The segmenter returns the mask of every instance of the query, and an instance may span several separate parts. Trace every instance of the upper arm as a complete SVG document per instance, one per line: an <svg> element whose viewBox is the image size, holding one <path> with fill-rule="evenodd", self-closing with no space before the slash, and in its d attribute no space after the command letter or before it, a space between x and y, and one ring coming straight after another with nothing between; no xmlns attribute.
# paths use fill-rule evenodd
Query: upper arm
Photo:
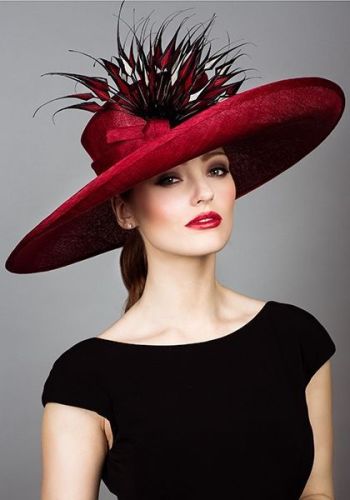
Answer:
<svg viewBox="0 0 350 500"><path fill-rule="evenodd" d="M103 418L95 412L87 409L53 402L46 404L43 414L42 425L42 469L41 500L97 500L100 484L101 471L108 448L106 437L103 426Z"/></svg>
<svg viewBox="0 0 350 500"><path fill-rule="evenodd" d="M42 500L97 500L102 469L109 448L104 423L113 421L113 404L108 388L108 377L102 369L104 360L97 355L94 345L87 341L82 341L67 350L55 361L45 382L41 398L44 409L42 423Z"/></svg>
<svg viewBox="0 0 350 500"><path fill-rule="evenodd" d="M300 498L309 495L323 494L328 496L330 500L334 498L333 471L333 431L332 408L332 380L331 361L327 360L317 371L312 377L305 390L308 409L309 417L313 432L315 453L313 466L310 475Z"/></svg>
<svg viewBox="0 0 350 500"><path fill-rule="evenodd" d="M337 350L333 339L326 328L317 317L305 309L290 303L287 309L292 313L288 320L293 326L293 345L297 345L298 358L297 362L298 370L298 380L300 380L300 389L305 393L308 415L312 429L314 448L314 457L311 471L299 500L316 497L322 499L334 500L333 470L333 432L332 409L332 383L331 358Z"/></svg>

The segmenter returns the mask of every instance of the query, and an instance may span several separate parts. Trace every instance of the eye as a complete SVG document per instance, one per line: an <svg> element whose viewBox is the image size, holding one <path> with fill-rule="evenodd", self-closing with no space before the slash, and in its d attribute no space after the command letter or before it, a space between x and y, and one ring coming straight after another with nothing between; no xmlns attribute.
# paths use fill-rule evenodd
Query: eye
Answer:
<svg viewBox="0 0 350 500"><path fill-rule="evenodd" d="M164 182L167 181L170 179L173 179L177 177L174 175L164 175L157 180L156 184L161 186L175 184L172 182Z"/></svg>
<svg viewBox="0 0 350 500"><path fill-rule="evenodd" d="M216 166L210 169L211 172L216 170L220 170L225 173L216 176L225 176L229 173L229 169L225 166Z"/></svg>
<svg viewBox="0 0 350 500"><path fill-rule="evenodd" d="M175 175L163 175L157 180L156 184L158 185L165 186L175 184L178 182L168 182L169 180L179 178ZM214 177L224 177L229 173L229 169L226 166L222 165L218 165L209 169L210 172L216 171L220 171L224 173L221 174L214 174Z"/></svg>

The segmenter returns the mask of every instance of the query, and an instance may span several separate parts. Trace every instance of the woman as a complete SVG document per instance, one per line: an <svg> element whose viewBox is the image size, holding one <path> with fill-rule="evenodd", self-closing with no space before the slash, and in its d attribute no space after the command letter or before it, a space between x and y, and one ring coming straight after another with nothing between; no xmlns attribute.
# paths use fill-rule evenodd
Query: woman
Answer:
<svg viewBox="0 0 350 500"><path fill-rule="evenodd" d="M87 85L105 103L102 107L90 102L72 106L95 113L82 134L82 143L91 156L97 177L59 207L20 242L7 261L7 269L18 273L45 271L67 265L121 246L121 273L129 293L123 316L101 333L76 343L57 358L45 383L41 401L45 407L42 426L43 460L42 500L63 499L85 500L97 498L101 478L119 500L193 499L285 500L334 498L332 471L331 358L336 346L324 327L312 314L297 305L243 295L220 284L215 275L216 254L228 243L232 232L235 200L287 169L322 142L339 121L344 108L344 94L335 83L315 77L285 80L236 94L243 81L224 87L229 75L217 73L210 81L206 75L207 66L199 63L198 54L203 50L204 35L177 50L172 43L162 52L160 35L153 46L153 56L146 59L139 44L139 65L120 48L119 67L103 59L104 66L121 91L110 97L110 87L102 80L65 73ZM94 94L76 94L86 102ZM139 76L129 85L125 75ZM191 97L202 90L196 101Z"/></svg>

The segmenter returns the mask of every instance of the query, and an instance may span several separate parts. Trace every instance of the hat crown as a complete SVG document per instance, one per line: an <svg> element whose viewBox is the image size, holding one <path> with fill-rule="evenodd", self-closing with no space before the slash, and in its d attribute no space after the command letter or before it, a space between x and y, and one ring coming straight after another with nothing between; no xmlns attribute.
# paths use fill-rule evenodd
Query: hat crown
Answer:
<svg viewBox="0 0 350 500"><path fill-rule="evenodd" d="M84 53L105 69L111 81L104 77L83 75L78 73L52 72L46 74L65 76L81 83L88 88L90 92L79 92L57 98L76 98L83 102L64 107L55 112L53 116L64 109L81 109L95 114L82 132L81 143L95 163L100 160L114 141L127 141L124 145L129 151L141 144L143 140L166 133L171 128L193 118L210 107L236 94L247 77L245 72L254 69L230 68L244 53L227 59L228 54L244 45L243 43L223 51L218 50L211 54L211 43L207 39L207 33L214 20L215 14L209 23L197 37L193 38L196 25L192 26L180 41L178 35L182 22L164 49L162 41L165 27L163 22L153 39L151 30L149 37L149 49L147 53L144 37L138 38L136 28L130 28L133 35L130 48L126 49L119 36L119 17L117 33L117 56L112 56L111 60L96 58ZM138 137L132 137L132 128L147 123L151 124L144 129L145 137L138 131ZM245 75L238 81L228 83L229 79L243 73ZM140 139L136 144L131 144L133 139ZM203 53L207 43L210 49ZM95 97L104 103L100 106ZM146 29L147 19L142 30ZM203 28L203 23L197 25ZM126 130L120 134L122 128ZM209 72L215 73L210 76Z"/></svg>
<svg viewBox="0 0 350 500"><path fill-rule="evenodd" d="M98 112L95 113L86 126L81 137L81 143L93 161L91 165L96 174L98 175L110 167L107 160L110 154L113 158L113 164L121 160L146 143L167 133L172 128L169 119L165 118L153 117L146 119L130 113L116 103L111 101L107 101Z"/></svg>

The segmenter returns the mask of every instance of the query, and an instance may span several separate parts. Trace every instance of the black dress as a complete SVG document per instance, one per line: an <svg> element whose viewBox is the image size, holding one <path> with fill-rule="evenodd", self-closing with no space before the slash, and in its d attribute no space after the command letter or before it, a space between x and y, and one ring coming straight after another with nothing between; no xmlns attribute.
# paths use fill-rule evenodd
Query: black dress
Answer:
<svg viewBox="0 0 350 500"><path fill-rule="evenodd" d="M55 402L90 409L110 420L114 438L112 449L107 453L101 477L109 490L123 500L298 500L311 472L314 456L313 432L308 415L305 388L312 376L335 352L335 344L324 327L311 313L296 305L269 300L246 325L222 337L196 343L172 345L131 344L94 337L80 341L61 354L53 365L43 389L42 403Z"/></svg>

